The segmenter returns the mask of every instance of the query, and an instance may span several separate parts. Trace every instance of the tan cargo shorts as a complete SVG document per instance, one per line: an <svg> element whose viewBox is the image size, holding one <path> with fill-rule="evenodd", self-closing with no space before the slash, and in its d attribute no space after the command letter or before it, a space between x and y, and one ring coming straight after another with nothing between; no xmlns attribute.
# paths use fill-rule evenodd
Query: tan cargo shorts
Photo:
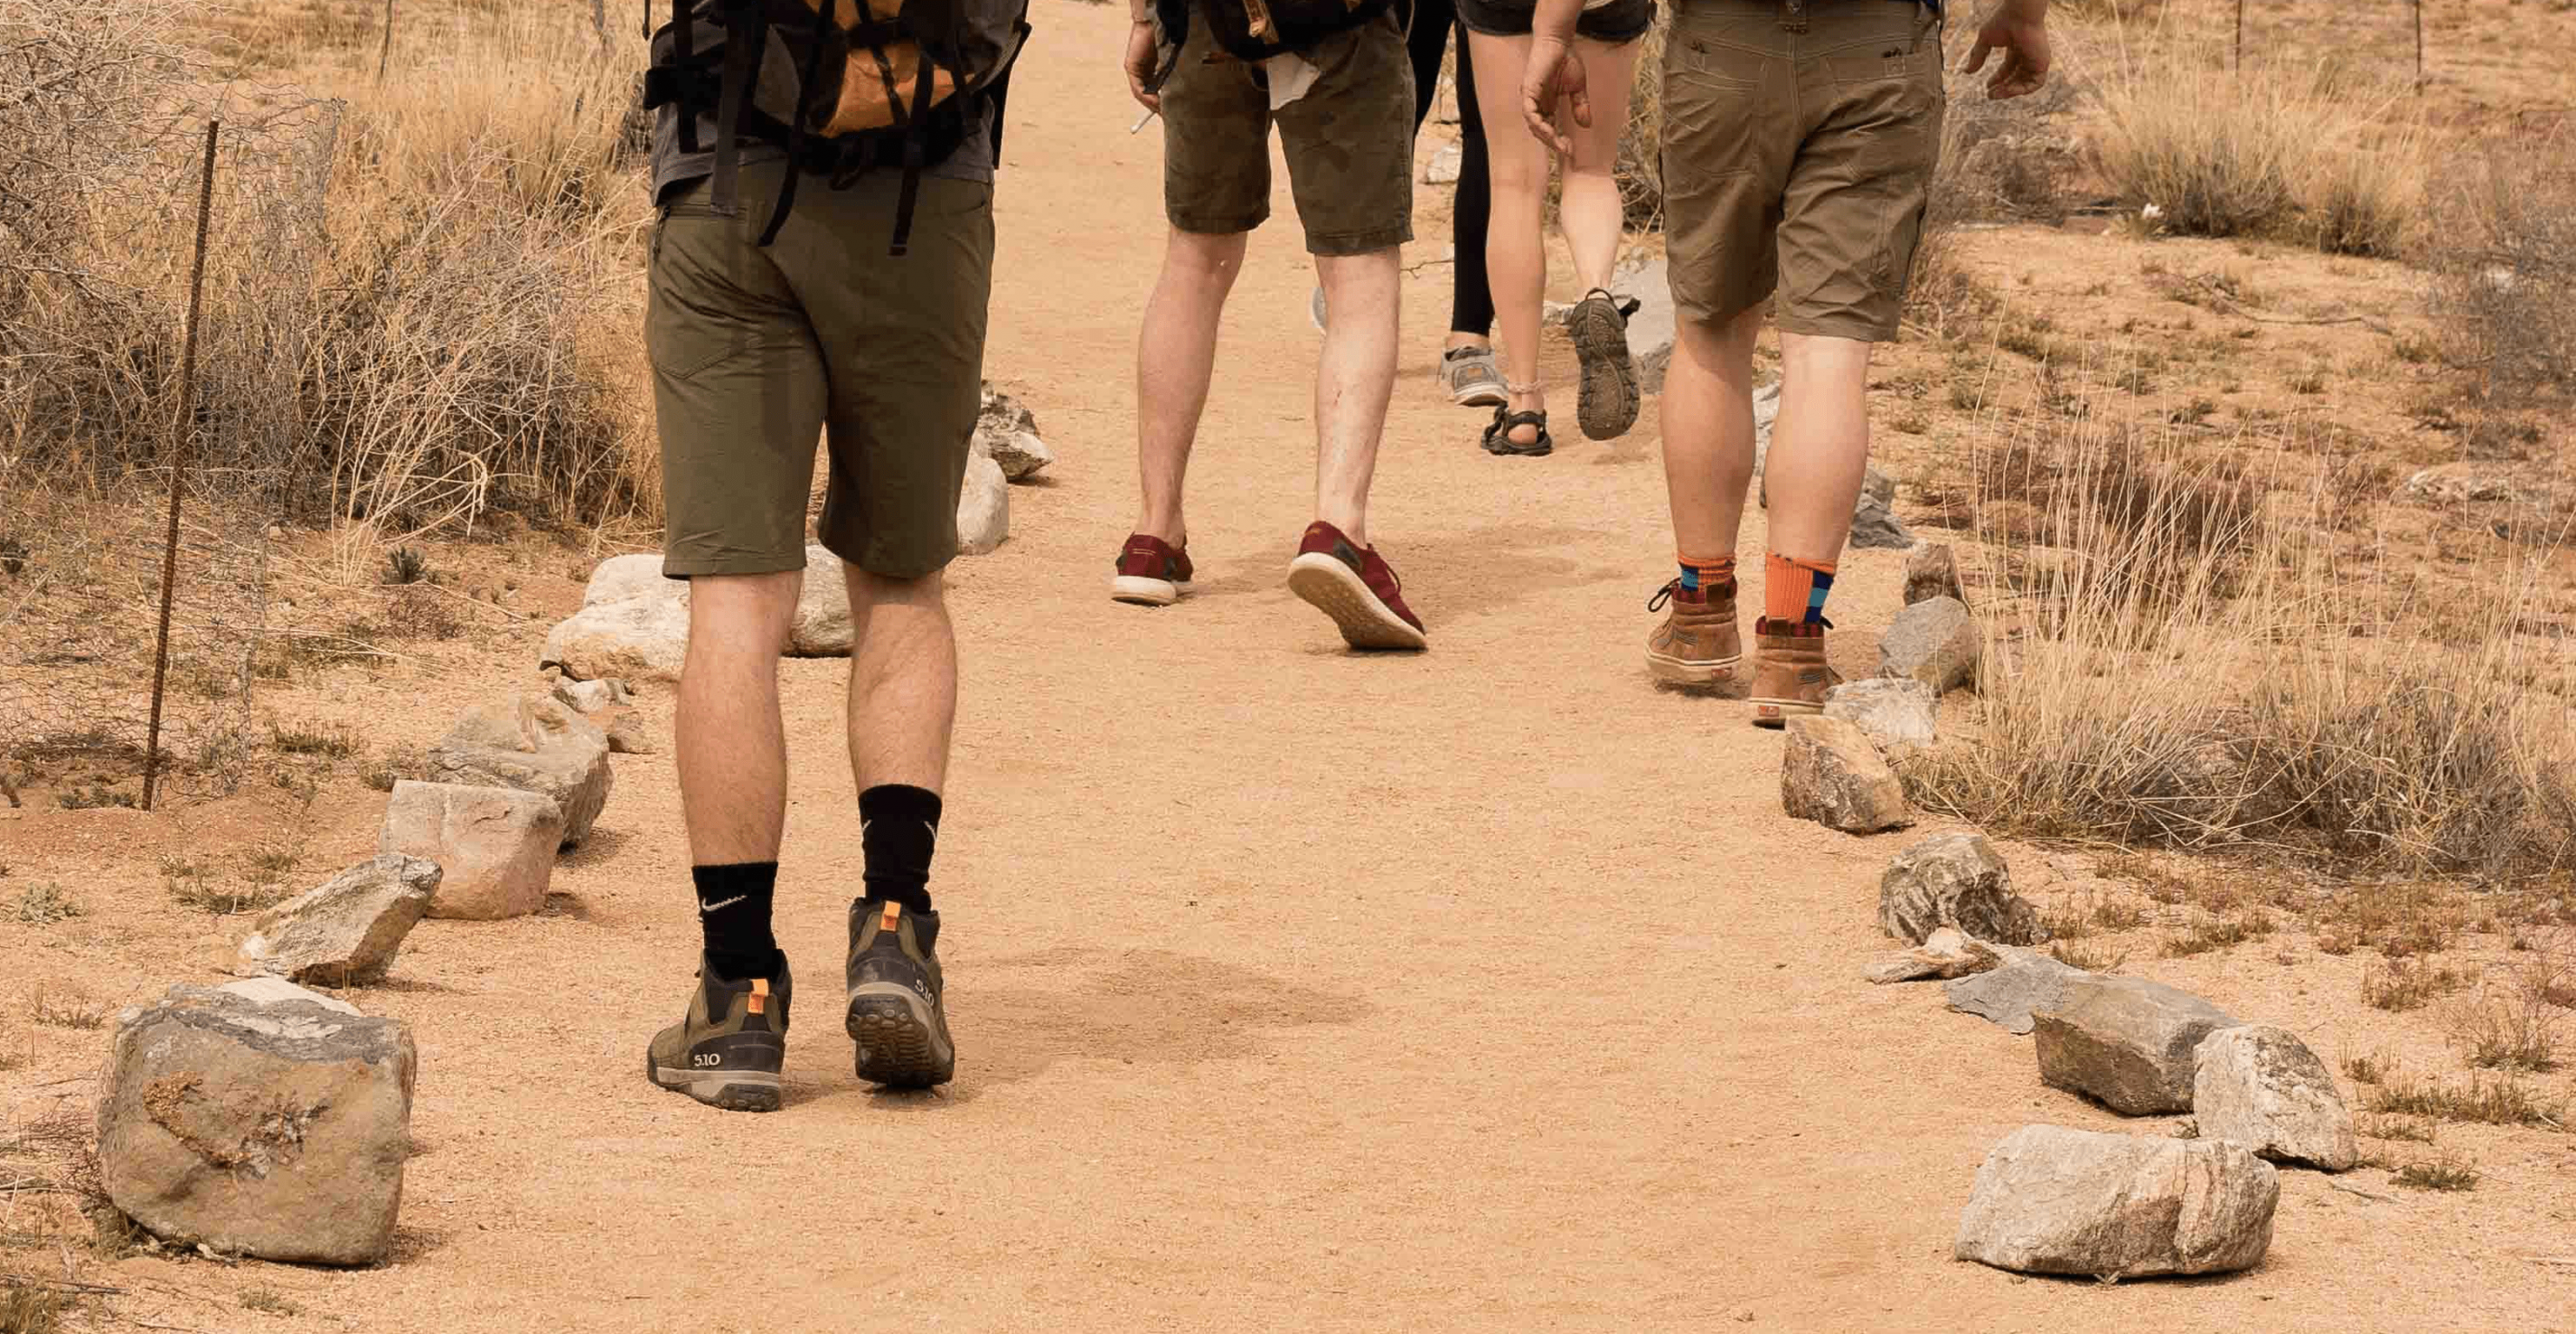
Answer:
<svg viewBox="0 0 2576 1334"><path fill-rule="evenodd" d="M1663 153L1670 287L1678 310L1702 321L1725 321L1777 294L1776 324L1788 332L1879 342L1895 337L1941 137L1945 101L1939 18L1922 5L1883 0L1807 0L1801 32L1785 0L1689 0L1677 5L1665 55Z"/></svg>
<svg viewBox="0 0 2576 1334"><path fill-rule="evenodd" d="M956 509L977 416L994 243L990 182L923 177L906 256L888 255L900 175L876 172L843 191L812 177L803 182L786 223L770 248L757 246L786 164L774 161L741 167L739 216L723 216L706 203L707 179L674 188L652 233L646 336L661 440L666 518L664 574L673 577L786 572L805 567L805 522L819 435L831 461L817 539L842 559L880 577L911 580L943 569L957 554Z"/></svg>
<svg viewBox="0 0 2576 1334"><path fill-rule="evenodd" d="M1338 256L1362 254L1404 244L1411 235L1414 86L1405 33L1391 10L1359 28L1332 35L1300 55L1318 69L1314 84L1302 96L1273 112L1262 69L1231 57L1213 43L1208 22L1194 16L1176 68L1160 93L1165 129L1167 217L1179 231L1207 234L1248 233L1269 217L1271 192L1269 128L1277 122L1296 207L1310 254Z"/></svg>

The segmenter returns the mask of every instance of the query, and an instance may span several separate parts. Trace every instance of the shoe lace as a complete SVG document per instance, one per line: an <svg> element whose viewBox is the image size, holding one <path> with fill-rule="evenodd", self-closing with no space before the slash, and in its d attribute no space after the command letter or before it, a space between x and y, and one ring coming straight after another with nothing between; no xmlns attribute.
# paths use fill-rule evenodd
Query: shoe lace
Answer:
<svg viewBox="0 0 2576 1334"><path fill-rule="evenodd" d="M1676 577L1669 580L1650 599L1646 607L1650 613L1662 611L1669 603L1680 586L1680 579Z"/></svg>

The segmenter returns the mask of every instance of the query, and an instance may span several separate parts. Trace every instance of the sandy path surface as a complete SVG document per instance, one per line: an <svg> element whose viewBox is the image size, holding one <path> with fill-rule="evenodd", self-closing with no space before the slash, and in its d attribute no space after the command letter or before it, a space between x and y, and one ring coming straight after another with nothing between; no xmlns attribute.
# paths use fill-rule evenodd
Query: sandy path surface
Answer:
<svg viewBox="0 0 2576 1334"><path fill-rule="evenodd" d="M1551 459L1495 461L1472 446L1477 417L1436 397L1427 364L1447 303L1439 267L1408 284L1407 347L1372 523L1431 628L1428 655L1358 658L1283 583L1310 496L1308 270L1285 218L1260 232L1236 296L1193 482L1197 598L1166 612L1110 604L1103 583L1132 513L1131 340L1160 251L1159 146L1118 89L1119 9L1047 4L1012 99L990 370L1033 404L1063 459L1049 484L1016 490L1012 542L954 572L966 683L937 880L961 1074L937 1096L874 1094L855 1080L831 1000L859 858L848 776L837 754L841 663L786 665L796 772L778 929L808 988L789 1050L790 1106L775 1117L728 1116L650 1089L636 1071L644 1039L678 1013L696 945L669 757L623 757L601 838L558 873L575 911L508 924L430 923L411 939L397 985L360 1000L415 1024L423 1068L399 1262L370 1272L279 1271L308 1309L384 1330L1162 1329L2241 1328L2563 1329L2572 1289L2499 1248L2548 1249L2548 1235L2487 1236L2474 1202L2380 1203L2286 1174L2275 1249L2260 1271L2228 1282L2097 1285L2021 1279L1948 1259L1959 1208L1986 1148L2033 1119L2107 1128L2116 1119L2037 1085L2026 1040L1942 1009L1937 989L1866 986L1877 875L1902 838L1851 839L1779 814L1776 736L1746 727L1740 704L1658 692L1639 664L1645 600L1670 567L1651 417L1618 447L1569 442ZM1900 554L1853 554L1836 591L1841 666L1863 673L1897 597ZM2217 1000L2295 1023L2290 986L2251 972Z"/></svg>

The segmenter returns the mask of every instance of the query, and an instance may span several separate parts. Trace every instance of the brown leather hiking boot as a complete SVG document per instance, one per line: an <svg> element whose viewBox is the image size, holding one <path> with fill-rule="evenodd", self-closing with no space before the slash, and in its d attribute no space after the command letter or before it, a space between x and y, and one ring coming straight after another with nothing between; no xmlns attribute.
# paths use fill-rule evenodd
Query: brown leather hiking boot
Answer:
<svg viewBox="0 0 2576 1334"><path fill-rule="evenodd" d="M1827 663L1824 641L1825 624L1777 624L1766 618L1758 619L1755 627L1758 655L1748 696L1755 726L1780 728L1788 717L1819 714L1831 689L1843 680Z"/></svg>
<svg viewBox="0 0 2576 1334"><path fill-rule="evenodd" d="M1645 654L1650 671L1658 679L1681 684L1705 686L1719 683L1740 660L1742 651L1733 584L1722 590L1684 588L1676 578L1665 585L1647 604L1649 612L1670 608L1665 621L1650 636Z"/></svg>

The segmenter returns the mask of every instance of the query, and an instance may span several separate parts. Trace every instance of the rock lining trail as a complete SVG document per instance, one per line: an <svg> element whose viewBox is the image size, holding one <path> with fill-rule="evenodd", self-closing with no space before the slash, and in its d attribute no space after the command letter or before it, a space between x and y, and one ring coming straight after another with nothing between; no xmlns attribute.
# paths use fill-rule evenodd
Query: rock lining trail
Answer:
<svg viewBox="0 0 2576 1334"><path fill-rule="evenodd" d="M1390 1330L1919 1329L1927 1310L1965 1328L2301 1328L2546 1327L2551 1299L2512 1255L2436 1254L2385 1221L2398 1209L2285 1170L2269 1257L2224 1285L2027 1281L1952 1258L1972 1180L1996 1143L2026 1122L2154 1133L2039 1084L2031 1039L1946 1010L1935 988L1870 985L1882 873L1917 832L1854 837L1782 813L1779 734L1749 727L1742 702L1658 690L1641 667L1647 597L1672 569L1651 408L1629 439L1499 462L1473 446L1479 418L1438 397L1428 369L1448 297L1437 265L1407 283L1405 355L1370 525L1431 628L1428 654L1361 658L1283 584L1310 497L1308 262L1296 249L1284 181L1235 292L1191 484L1198 596L1162 612L1111 604L1104 585L1134 504L1129 351L1160 248L1160 145L1125 135L1117 8L1046 5L1012 90L989 374L1042 412L1057 463L1011 496L1010 541L952 571L965 679L935 882L961 1069L943 1093L885 1095L858 1083L828 1000L860 857L840 738L844 661L783 662L792 785L778 929L810 992L789 1038L787 1108L766 1118L722 1114L649 1087L636 1070L645 1039L680 1011L698 941L669 755L618 754L615 797L550 882L564 909L513 921L424 923L363 1009L410 1024L420 1064L392 1265L331 1276L315 1300L373 1330ZM1867 678L1906 583L1905 552L1853 551L1836 586L1836 667ZM2263 978L2222 1001L2252 1019L2283 1017L2290 982ZM444 684L416 706L448 717L497 685ZM669 735L667 687L634 701L648 735ZM1570 413L1572 357L1552 345L1544 371Z"/></svg>

